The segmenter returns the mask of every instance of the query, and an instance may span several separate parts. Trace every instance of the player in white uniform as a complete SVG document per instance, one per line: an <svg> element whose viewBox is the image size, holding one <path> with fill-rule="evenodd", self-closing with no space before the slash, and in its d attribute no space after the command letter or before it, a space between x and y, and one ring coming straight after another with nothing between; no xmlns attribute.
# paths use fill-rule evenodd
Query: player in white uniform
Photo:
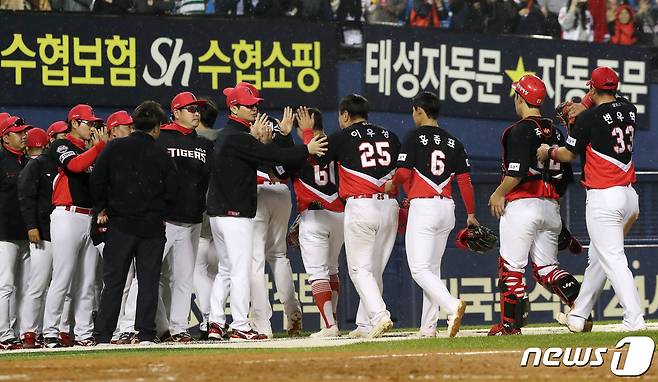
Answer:
<svg viewBox="0 0 658 382"><path fill-rule="evenodd" d="M400 185L404 187L410 202L405 241L408 262L413 278L423 289L423 313L419 337L437 337L436 327L439 307L448 313L448 335L453 338L459 330L466 307L466 303L452 296L441 279L441 262L449 235L455 225L454 204L451 193L451 179L456 178L467 212L467 225L479 225L475 215L475 205L471 181L469 173L470 167L463 145L459 140L439 127L437 120L440 108L439 98L435 94L428 92L423 92L413 98L412 115L416 128L408 134L402 146L397 164L398 168L394 177L389 183L387 190L392 189L392 185Z"/></svg>
<svg viewBox="0 0 658 382"><path fill-rule="evenodd" d="M356 319L357 327L349 336L377 338L392 328L393 324L382 296L383 288L383 273L393 248L397 232L399 207L397 201L384 191L385 183L392 178L395 172L395 159L398 155L400 147L399 138L390 131L367 122L369 108L367 99L359 95L353 94L342 98L339 107L339 124L342 130L329 136L329 152L317 161L321 166L328 165L332 160L339 162L339 195L346 200L344 224L345 247L350 276L360 297L360 303Z"/></svg>
<svg viewBox="0 0 658 382"><path fill-rule="evenodd" d="M536 151L538 159L559 162L574 161L579 153L583 162L583 185L587 190L586 213L587 228L591 240L588 253L589 261L578 296L564 322L572 332L581 332L586 330L587 319L607 280L611 283L620 304L624 308L623 328L629 331L644 330L646 326L638 291L624 251L624 238L639 216L639 203L638 196L632 185L637 180L632 157L637 111L634 105L622 98L616 97L619 81L617 73L609 67L598 67L592 72L590 81L586 84L591 88L586 97L593 103L593 107L579 115L570 131L565 147L560 148L543 146Z"/></svg>
<svg viewBox="0 0 658 382"><path fill-rule="evenodd" d="M338 263L340 252L344 242L344 202L339 198L335 163L331 162L326 166L306 163L300 168L290 170L293 181L299 216L299 226L298 239L303 261L312 289L312 293L322 319L322 329L318 332L311 334L312 338L336 337L341 336L336 319L339 290ZM321 111L303 107L297 110L296 121L298 135L305 142L309 142L313 137L324 135Z"/></svg>
<svg viewBox="0 0 658 382"><path fill-rule="evenodd" d="M49 148L50 155L58 163L58 174L54 182L52 200L55 208L51 215L51 236L53 251L53 271L51 283L46 300L43 335L46 345L52 347L64 345L59 332L65 297L70 287L75 314L75 344L81 346L94 346L92 313L94 298L94 289L98 252L91 239L92 203L89 187L89 174L97 157L105 146L108 136L101 124L102 120L96 117L90 106L82 104L74 107L68 112L68 120L70 131L66 138L54 141ZM91 147L86 149L87 143L91 143Z"/></svg>

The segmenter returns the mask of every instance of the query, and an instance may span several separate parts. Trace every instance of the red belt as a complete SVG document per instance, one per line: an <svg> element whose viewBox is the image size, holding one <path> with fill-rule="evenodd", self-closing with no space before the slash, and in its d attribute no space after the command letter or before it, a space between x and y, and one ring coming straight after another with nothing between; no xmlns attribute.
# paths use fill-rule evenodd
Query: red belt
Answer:
<svg viewBox="0 0 658 382"><path fill-rule="evenodd" d="M93 215L93 210L88 208L84 208L75 206L58 206L55 208L62 209L75 213L77 213L87 215Z"/></svg>
<svg viewBox="0 0 658 382"><path fill-rule="evenodd" d="M384 193L377 193L373 194L366 194L356 195L350 196L350 198L359 199L365 199L363 198L381 200L390 199L389 195Z"/></svg>

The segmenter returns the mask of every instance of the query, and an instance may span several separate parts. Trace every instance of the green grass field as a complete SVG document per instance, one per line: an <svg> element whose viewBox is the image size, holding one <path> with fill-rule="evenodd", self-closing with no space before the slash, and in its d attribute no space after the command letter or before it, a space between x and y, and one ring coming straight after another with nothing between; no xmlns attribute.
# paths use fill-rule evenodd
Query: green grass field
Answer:
<svg viewBox="0 0 658 382"><path fill-rule="evenodd" d="M550 347L568 348L585 347L602 347L613 348L620 339L629 336L648 336L658 343L658 331L652 330L631 333L607 332L599 332L575 334L523 335L519 336L493 337L484 336L428 339L414 339L390 341L365 342L335 347L279 348L257 349L233 349L185 347L165 348L145 348L113 349L109 352L107 348L86 349L81 351L17 353L4 352L0 356L0 360L36 359L46 357L124 357L128 355L151 355L156 356L162 354L172 355L177 353L192 354L242 354L313 353L336 352L406 353L433 352L485 351L506 350L523 350L529 347L536 347L544 349Z"/></svg>

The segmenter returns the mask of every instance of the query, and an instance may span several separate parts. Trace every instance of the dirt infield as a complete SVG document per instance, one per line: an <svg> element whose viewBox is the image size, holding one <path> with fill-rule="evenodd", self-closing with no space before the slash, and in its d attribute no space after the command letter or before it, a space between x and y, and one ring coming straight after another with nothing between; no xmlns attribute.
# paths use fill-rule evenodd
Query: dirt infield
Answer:
<svg viewBox="0 0 658 382"><path fill-rule="evenodd" d="M186 353L160 354L115 352L111 355L96 353L15 360L3 360L0 364L0 380L33 381L201 381L209 380L236 381L313 381L326 380L349 381L456 380L479 380L483 381L510 380L552 381L565 379L571 381L614 378L609 368L609 357L603 367L565 368L525 368L518 366L523 351L477 352L470 351L458 352L389 353L361 351L348 352L331 349L320 353L311 353L284 351L267 354L251 354L240 351L216 353L212 351ZM658 381L658 375L653 367L642 379Z"/></svg>

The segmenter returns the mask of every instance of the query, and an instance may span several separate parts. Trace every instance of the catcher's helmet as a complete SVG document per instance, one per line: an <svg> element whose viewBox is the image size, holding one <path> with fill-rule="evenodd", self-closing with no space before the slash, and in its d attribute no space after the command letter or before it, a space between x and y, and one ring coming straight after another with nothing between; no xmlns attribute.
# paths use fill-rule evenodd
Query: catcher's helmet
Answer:
<svg viewBox="0 0 658 382"><path fill-rule="evenodd" d="M605 90L616 90L618 86L619 82L619 78L616 72L612 68L604 66L600 66L593 70L591 74L591 79L587 83L588 86L592 86L596 89Z"/></svg>
<svg viewBox="0 0 658 382"><path fill-rule="evenodd" d="M512 88L529 104L533 106L540 106L543 102L546 95L546 86L540 78L531 74L524 75L517 81L512 84Z"/></svg>

